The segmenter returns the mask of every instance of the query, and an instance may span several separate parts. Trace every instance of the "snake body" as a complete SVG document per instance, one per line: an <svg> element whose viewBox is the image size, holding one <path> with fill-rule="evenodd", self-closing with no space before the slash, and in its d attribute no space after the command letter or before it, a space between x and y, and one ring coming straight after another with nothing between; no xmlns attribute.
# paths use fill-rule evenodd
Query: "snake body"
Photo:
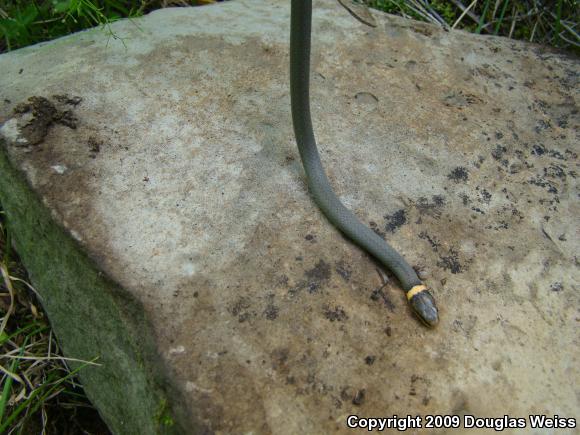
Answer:
<svg viewBox="0 0 580 435"><path fill-rule="evenodd" d="M334 192L325 173L316 144L311 120L309 92L311 28L312 22L312 0L292 0L291 5L290 68L291 108L295 136L301 158L307 177L308 186L315 202L330 222L350 239L374 257L397 277L413 310L426 325L435 326L438 321L438 312L433 298L427 288L421 281L414 270L401 255L373 231L361 223L355 215L344 206Z"/></svg>

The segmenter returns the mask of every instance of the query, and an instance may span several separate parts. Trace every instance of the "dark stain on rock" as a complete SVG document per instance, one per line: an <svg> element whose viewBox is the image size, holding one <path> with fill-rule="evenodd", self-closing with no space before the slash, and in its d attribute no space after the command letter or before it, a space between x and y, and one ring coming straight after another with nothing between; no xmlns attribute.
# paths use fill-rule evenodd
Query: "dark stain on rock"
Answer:
<svg viewBox="0 0 580 435"><path fill-rule="evenodd" d="M558 151L556 150L549 150L548 153L549 157L556 158L554 159L561 160L568 160L567 158ZM565 151L569 152L571 151L567 150Z"/></svg>
<svg viewBox="0 0 580 435"><path fill-rule="evenodd" d="M335 264L335 271L347 282L349 282L352 274L351 266L343 261L341 261Z"/></svg>
<svg viewBox="0 0 580 435"><path fill-rule="evenodd" d="M384 240L386 239L386 233L379 228L376 222L372 221L369 222L369 227L380 237Z"/></svg>
<svg viewBox="0 0 580 435"><path fill-rule="evenodd" d="M272 304L269 304L264 311L264 316L269 320L274 320L278 317L279 309L278 307Z"/></svg>
<svg viewBox="0 0 580 435"><path fill-rule="evenodd" d="M416 384L415 386L416 381L420 378L416 375L412 375L411 379L411 383L409 391L409 395L414 396L417 394L416 391Z"/></svg>
<svg viewBox="0 0 580 435"><path fill-rule="evenodd" d="M284 375L288 375L290 370L289 371L288 362L290 350L287 348L277 348L272 351L271 356L272 369L279 373Z"/></svg>
<svg viewBox="0 0 580 435"><path fill-rule="evenodd" d="M385 230L389 232L393 233L400 227L407 223L406 212L403 208L390 215L385 215L384 217L387 222L385 226Z"/></svg>
<svg viewBox="0 0 580 435"><path fill-rule="evenodd" d="M429 390L430 382L429 380L419 375L413 374L410 380L409 396L417 396L422 397L421 401L424 405L429 402L430 398Z"/></svg>
<svg viewBox="0 0 580 435"><path fill-rule="evenodd" d="M476 188L479 194L479 202L482 203L489 204L491 200L492 196L492 195L488 190L484 188L480 189L479 185Z"/></svg>
<svg viewBox="0 0 580 435"><path fill-rule="evenodd" d="M577 159L578 155L574 152L568 149L565 150L564 155L557 150L548 150L548 155L552 158L559 160L563 160L567 161L570 159Z"/></svg>
<svg viewBox="0 0 580 435"><path fill-rule="evenodd" d="M353 399L352 400L352 404L356 406L360 406L364 403L365 399L366 391L365 389L361 389L357 391Z"/></svg>
<svg viewBox="0 0 580 435"><path fill-rule="evenodd" d="M423 232L419 233L419 238L424 239L422 240L427 240L428 242L431 246L433 250L433 251L437 252L439 247L442 245L435 238L430 236L426 231L421 231Z"/></svg>
<svg viewBox="0 0 580 435"><path fill-rule="evenodd" d="M463 193L458 196L461 198L463 206L468 206L471 202L471 200L467 194L466 194Z"/></svg>
<svg viewBox="0 0 580 435"><path fill-rule="evenodd" d="M323 308L323 313L325 317L332 322L336 321L341 322L348 320L348 315L341 306L336 306L332 308L326 304Z"/></svg>
<svg viewBox="0 0 580 435"><path fill-rule="evenodd" d="M230 309L231 314L238 317L238 322L242 323L256 316L256 313L251 309L251 304L249 299L245 297L240 297Z"/></svg>
<svg viewBox="0 0 580 435"><path fill-rule="evenodd" d="M62 95L53 95L52 98L62 104L70 105L72 106L76 106L82 102L82 98L77 96L69 96L65 94L60 94Z"/></svg>
<svg viewBox="0 0 580 435"><path fill-rule="evenodd" d="M548 177L553 178L565 179L566 177L565 171L564 171L562 167L558 165L553 164L548 167L543 169L544 173L544 175Z"/></svg>
<svg viewBox="0 0 580 435"><path fill-rule="evenodd" d="M552 125L551 125L550 121L544 120L538 120L534 129L537 134L541 134L543 131L552 129Z"/></svg>
<svg viewBox="0 0 580 435"><path fill-rule="evenodd" d="M536 175L528 180L529 184L544 188L549 192L547 193L557 194L558 190L554 184L548 180L545 179L539 175Z"/></svg>
<svg viewBox="0 0 580 435"><path fill-rule="evenodd" d="M445 270L451 271L451 273L455 274L464 272L466 268L459 260L459 254L452 246L448 251L446 255L440 252L441 243L437 241L434 237L431 237L425 230L419 234L419 238L426 240L430 245L433 251L437 253L440 259L436 265Z"/></svg>
<svg viewBox="0 0 580 435"><path fill-rule="evenodd" d="M468 180L469 174L467 169L463 167L456 167L449 173L447 177L451 180L455 181L457 183L461 182L465 182Z"/></svg>
<svg viewBox="0 0 580 435"><path fill-rule="evenodd" d="M544 155L546 152L546 151L545 147L539 144L535 144L537 145L533 145L532 148L531 154L533 155L540 156Z"/></svg>
<svg viewBox="0 0 580 435"><path fill-rule="evenodd" d="M455 107L461 109L470 105L480 103L483 101L482 99L473 94L465 93L462 91L457 92L453 92L444 96L444 105L451 107Z"/></svg>
<svg viewBox="0 0 580 435"><path fill-rule="evenodd" d="M421 215L428 215L438 219L441 217L441 210L445 204L445 197L442 195L433 195L431 202L425 197L420 197L415 205Z"/></svg>
<svg viewBox="0 0 580 435"><path fill-rule="evenodd" d="M467 269L460 263L459 258L459 254L454 248L450 248L447 255L440 255L440 261L437 262L437 265L443 269L449 271L453 274L463 273Z"/></svg>
<svg viewBox="0 0 580 435"><path fill-rule="evenodd" d="M382 301L387 308L393 313L396 307L395 305L388 296L383 290L384 285L382 287L375 289L371 292L370 299L374 301Z"/></svg>
<svg viewBox="0 0 580 435"><path fill-rule="evenodd" d="M52 125L56 116L56 109L52 103L43 97L30 97L27 103L20 104L14 108L14 115L22 115L23 118L30 113L30 117L22 123L20 130L21 135L27 141L23 146L36 145L43 141L48 132L48 128Z"/></svg>
<svg viewBox="0 0 580 435"><path fill-rule="evenodd" d="M324 260L320 260L312 269L305 271L305 279L300 282L288 290L288 294L293 297L297 295L301 290L305 289L310 293L317 293L323 284L329 281L331 277L331 267ZM303 261L302 257L295 259L298 261Z"/></svg>
<svg viewBox="0 0 580 435"><path fill-rule="evenodd" d="M350 386L346 386L342 388L340 392L340 396L343 401L351 401L354 396L355 392L353 388Z"/></svg>
<svg viewBox="0 0 580 435"><path fill-rule="evenodd" d="M97 155L100 151L103 144L103 142L95 137L93 136L89 136L87 143L89 149L89 153L91 158L96 158Z"/></svg>
<svg viewBox="0 0 580 435"><path fill-rule="evenodd" d="M508 172L511 174L515 174L519 173L523 169L523 165L522 164L518 162L514 162L509 165Z"/></svg>
<svg viewBox="0 0 580 435"><path fill-rule="evenodd" d="M480 169L482 164L485 162L486 158L483 156L478 156L477 160L474 161L473 164L476 168Z"/></svg>
<svg viewBox="0 0 580 435"><path fill-rule="evenodd" d="M506 147L500 144L497 144L496 146L491 152L492 157L497 161L501 163L504 167L508 165L508 160L503 158L507 151Z"/></svg>
<svg viewBox="0 0 580 435"><path fill-rule="evenodd" d="M499 230L508 229L508 223L505 221L499 221L499 222L492 225L488 225L484 228L487 229L489 229L497 231Z"/></svg>
<svg viewBox="0 0 580 435"><path fill-rule="evenodd" d="M320 261L311 269L306 271L305 275L307 279L307 283L306 287L310 293L314 293L318 291L322 283L327 282L331 277L331 266L322 260L318 260Z"/></svg>
<svg viewBox="0 0 580 435"><path fill-rule="evenodd" d="M287 275L283 274L278 278L277 283L278 286L283 286L287 287L289 282L289 278Z"/></svg>

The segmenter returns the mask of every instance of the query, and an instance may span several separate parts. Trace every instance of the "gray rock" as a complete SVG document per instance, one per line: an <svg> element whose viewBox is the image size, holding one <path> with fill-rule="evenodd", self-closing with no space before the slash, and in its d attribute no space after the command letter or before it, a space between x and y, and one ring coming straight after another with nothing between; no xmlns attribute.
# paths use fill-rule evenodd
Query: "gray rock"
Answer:
<svg viewBox="0 0 580 435"><path fill-rule="evenodd" d="M83 368L81 377L89 394L116 433L316 433L345 432L348 414L375 416L443 414L526 417L537 412L578 418L578 194L578 60L546 48L502 38L476 36L376 13L377 29L358 23L333 0L315 1L312 76L312 112L323 161L339 196L366 223L382 234L414 265L424 267L440 307L441 324L429 331L414 319L394 278L384 284L374 262L327 223L308 194L291 127L288 73L289 2L276 0L250 3L237 1L201 8L159 10L139 19L112 24L118 41L95 29L0 56L1 131L0 198L8 213L18 247L68 357L99 360L101 366ZM44 97L54 108L49 118L35 120L33 111L13 110L33 97Z"/></svg>

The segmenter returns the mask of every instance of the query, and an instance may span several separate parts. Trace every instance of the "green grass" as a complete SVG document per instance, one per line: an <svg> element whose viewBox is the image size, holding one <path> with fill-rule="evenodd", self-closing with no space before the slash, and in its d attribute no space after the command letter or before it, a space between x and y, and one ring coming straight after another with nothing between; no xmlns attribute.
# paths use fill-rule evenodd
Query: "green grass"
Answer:
<svg viewBox="0 0 580 435"><path fill-rule="evenodd" d="M0 0L0 51L8 51L43 41L49 40L81 30L99 25L110 32L108 25L112 22L121 18L138 16L143 13L139 6L147 4L143 2L129 2L114 0L101 1L85 0L64 0L42 1Z"/></svg>
<svg viewBox="0 0 580 435"><path fill-rule="evenodd" d="M461 29L475 33L499 35L558 47L580 54L580 33L579 24L580 6L577 0L450 0L370 0L366 2L372 7L386 12L437 24L441 26Z"/></svg>
<svg viewBox="0 0 580 435"><path fill-rule="evenodd" d="M554 46L580 53L580 31L578 27L580 8L577 0L366 0L369 6L386 12L437 24L441 26L458 28L476 33L500 35ZM62 36L83 29L99 25L113 36L108 24L120 18L139 16L152 10L167 6L182 6L211 3L211 0L33 0L0 0L0 53Z"/></svg>
<svg viewBox="0 0 580 435"><path fill-rule="evenodd" d="M73 33L77 31L93 27L100 26L112 36L114 36L109 27L110 23L122 18L138 17L152 10L165 6L183 6L207 3L212 2L207 0L140 0L136 1L116 0L0 0L0 52L8 51Z"/></svg>
<svg viewBox="0 0 580 435"><path fill-rule="evenodd" d="M109 434L108 430L86 397L74 376L87 365L95 362L80 362L75 370L70 369L50 328L49 322L42 310L34 288L29 283L24 268L15 252L11 249L10 238L6 225L4 212L0 208L0 312L2 316L0 322L0 433L26 434L33 433L59 434L78 433Z"/></svg>

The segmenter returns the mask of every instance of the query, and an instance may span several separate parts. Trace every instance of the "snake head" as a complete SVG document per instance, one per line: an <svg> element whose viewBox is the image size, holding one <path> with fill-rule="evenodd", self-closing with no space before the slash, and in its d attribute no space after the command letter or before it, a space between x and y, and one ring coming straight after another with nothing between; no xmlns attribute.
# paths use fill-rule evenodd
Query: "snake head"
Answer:
<svg viewBox="0 0 580 435"><path fill-rule="evenodd" d="M412 295L409 302L414 312L425 325L429 327L435 327L439 322L438 311L434 299L430 292L426 289L425 289Z"/></svg>

